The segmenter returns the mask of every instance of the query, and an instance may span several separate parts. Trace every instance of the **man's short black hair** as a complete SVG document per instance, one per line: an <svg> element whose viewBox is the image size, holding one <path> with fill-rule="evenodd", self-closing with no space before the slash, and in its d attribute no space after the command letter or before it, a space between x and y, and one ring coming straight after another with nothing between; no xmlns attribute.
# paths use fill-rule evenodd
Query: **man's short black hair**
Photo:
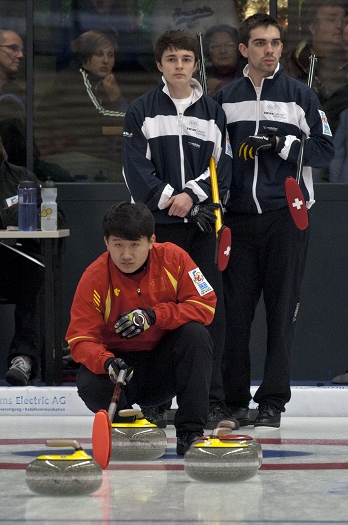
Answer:
<svg viewBox="0 0 348 525"><path fill-rule="evenodd" d="M103 220L103 228L104 236L107 240L112 235L122 239L135 241L145 236L150 240L155 230L155 222L152 214L145 204L141 203L133 203L124 201L113 205L107 210Z"/></svg>
<svg viewBox="0 0 348 525"><path fill-rule="evenodd" d="M263 27L274 26L279 30L281 39L283 35L283 27L279 21L275 18L267 14L263 13L257 13L251 16L250 16L244 20L240 26L239 31L239 39L241 43L248 47L251 31L259 27Z"/></svg>
<svg viewBox="0 0 348 525"><path fill-rule="evenodd" d="M161 63L162 57L164 52L169 49L181 50L185 50L193 52L195 59L195 63L199 61L200 50L198 40L190 34L184 30L170 30L161 35L157 40L155 44L154 53L155 58L156 62Z"/></svg>

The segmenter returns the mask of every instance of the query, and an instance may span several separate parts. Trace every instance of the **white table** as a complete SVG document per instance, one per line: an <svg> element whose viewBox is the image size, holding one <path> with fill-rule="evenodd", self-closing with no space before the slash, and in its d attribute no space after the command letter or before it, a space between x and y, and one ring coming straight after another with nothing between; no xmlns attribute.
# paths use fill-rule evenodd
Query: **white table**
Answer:
<svg viewBox="0 0 348 525"><path fill-rule="evenodd" d="M62 322L62 289L61 256L62 251L59 240L69 236L71 231L67 228L54 231L43 231L39 230L35 231L0 230L0 239L40 239L43 248L43 252L45 269L45 358L44 375L45 383L50 386L54 384L61 385L63 381L63 355L62 351L63 345Z"/></svg>

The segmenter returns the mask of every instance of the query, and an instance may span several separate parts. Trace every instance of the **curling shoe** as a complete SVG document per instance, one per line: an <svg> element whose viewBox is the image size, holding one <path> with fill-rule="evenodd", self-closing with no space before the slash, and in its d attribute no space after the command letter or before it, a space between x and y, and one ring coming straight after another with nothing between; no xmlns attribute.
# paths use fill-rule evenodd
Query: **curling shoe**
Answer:
<svg viewBox="0 0 348 525"><path fill-rule="evenodd" d="M281 411L275 408L272 404L268 403L263 403L258 406L258 414L255 420L254 425L256 427L270 427L279 428L281 419Z"/></svg>
<svg viewBox="0 0 348 525"><path fill-rule="evenodd" d="M5 378L7 382L13 386L26 386L28 385L31 373L31 360L29 357L20 355L11 360L11 366L7 372Z"/></svg>
<svg viewBox="0 0 348 525"><path fill-rule="evenodd" d="M177 432L177 447L176 449L177 455L184 455L185 453L190 447L194 442L201 439L203 435L203 429L200 431L191 431Z"/></svg>
<svg viewBox="0 0 348 525"><path fill-rule="evenodd" d="M249 408L247 407L239 407L231 406L233 407L229 407L229 410L231 418L236 419L238 422L240 427L249 425L250 419Z"/></svg>
<svg viewBox="0 0 348 525"><path fill-rule="evenodd" d="M166 428L167 426L167 419L168 419L166 410L161 409L161 407L155 406L150 406L148 407L140 407L144 417L146 420L160 428Z"/></svg>
<svg viewBox="0 0 348 525"><path fill-rule="evenodd" d="M334 377L331 381L334 384L348 384L348 371L347 369L346 373L339 375Z"/></svg>
<svg viewBox="0 0 348 525"><path fill-rule="evenodd" d="M231 416L229 408L224 405L220 403L216 403L210 407L208 415L207 423L205 427L207 429L215 429L217 425L220 421L227 420L232 421L235 425L234 430L238 430L240 426L238 420Z"/></svg>

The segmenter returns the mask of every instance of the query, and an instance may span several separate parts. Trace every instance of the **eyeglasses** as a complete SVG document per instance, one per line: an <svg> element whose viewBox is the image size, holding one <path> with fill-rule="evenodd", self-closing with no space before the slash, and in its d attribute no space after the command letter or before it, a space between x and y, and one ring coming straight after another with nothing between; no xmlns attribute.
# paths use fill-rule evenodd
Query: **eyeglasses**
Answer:
<svg viewBox="0 0 348 525"><path fill-rule="evenodd" d="M0 45L0 47L5 47L9 49L14 53L16 54L23 53L24 55L24 49L20 46L16 44L12 44L8 45Z"/></svg>
<svg viewBox="0 0 348 525"><path fill-rule="evenodd" d="M222 43L210 43L209 46L209 50L212 51L218 51L224 49L228 50L226 51L231 51L236 49L237 48L237 44L236 43L231 41L232 42Z"/></svg>

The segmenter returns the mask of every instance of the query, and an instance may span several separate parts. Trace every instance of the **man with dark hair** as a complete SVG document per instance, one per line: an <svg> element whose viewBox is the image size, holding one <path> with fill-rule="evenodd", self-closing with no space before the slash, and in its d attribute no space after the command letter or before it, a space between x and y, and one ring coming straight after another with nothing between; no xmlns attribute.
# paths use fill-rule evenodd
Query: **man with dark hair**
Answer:
<svg viewBox="0 0 348 525"><path fill-rule="evenodd" d="M208 417L209 386L212 367L212 342L208 331L204 325L211 323L215 311L216 297L212 287L185 251L171 243L156 244L154 234L155 224L152 214L144 204L124 202L112 206L107 212L103 220L104 239L108 251L91 264L84 273L77 287L71 310L71 319L66 336L74 361L81 363L76 379L78 393L90 410L108 409L114 387L113 382L121 369L134 369L132 380L128 382L117 409L127 408L135 403L148 406L164 403L177 396L178 404L174 422L177 434L177 453L182 456L195 439L202 435Z"/></svg>
<svg viewBox="0 0 348 525"><path fill-rule="evenodd" d="M217 165L218 183L221 199L228 190L232 175L230 146L226 134L226 120L223 110L210 96L204 95L200 83L191 77L196 70L199 57L199 41L184 30L173 30L165 33L157 39L154 53L158 69L163 75L157 87L132 102L127 110L124 124L123 165L125 181L135 202L144 202L153 213L156 223L156 238L158 242L173 242L186 250L212 285L217 296L217 305L215 318L208 328L214 344L214 354L212 380L210 390L210 407L207 428L214 428L219 420L229 419L224 404L221 371L221 363L225 334L225 321L223 299L222 276L214 261L216 241L214 226L216 217L213 212L209 165L210 157L214 157Z"/></svg>
<svg viewBox="0 0 348 525"><path fill-rule="evenodd" d="M267 349L263 379L253 398L260 407L254 426L280 427L281 414L290 398L290 364L309 234L309 228L300 231L294 223L288 205L285 192L285 182L288 177L296 178L301 135L305 134L303 157L304 165L301 186L308 209L314 202L311 167L321 167L330 164L334 153L329 126L316 94L305 84L286 75L279 61L282 50L282 27L274 17L259 13L247 18L241 25L239 50L249 63L244 69L244 77L220 89L217 94L217 100L226 112L228 129L233 153L233 176L225 221L233 233L231 256L227 268L223 273L227 327L223 372L226 401L241 425L249 424L250 380L250 358L249 347L251 324L262 292L264 299L267 323Z"/></svg>

